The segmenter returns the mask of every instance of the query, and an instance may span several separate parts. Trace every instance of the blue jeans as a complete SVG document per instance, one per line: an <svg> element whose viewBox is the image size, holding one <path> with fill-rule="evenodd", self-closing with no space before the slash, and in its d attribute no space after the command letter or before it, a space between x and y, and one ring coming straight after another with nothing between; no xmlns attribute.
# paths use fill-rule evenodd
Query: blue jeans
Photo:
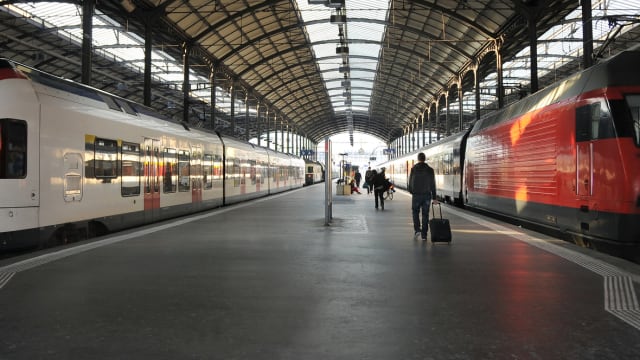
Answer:
<svg viewBox="0 0 640 360"><path fill-rule="evenodd" d="M415 233L420 232L423 239L426 239L428 230L429 213L430 209L431 198L431 194L412 194L412 208L414 228ZM422 209L422 225L420 219L420 212Z"/></svg>

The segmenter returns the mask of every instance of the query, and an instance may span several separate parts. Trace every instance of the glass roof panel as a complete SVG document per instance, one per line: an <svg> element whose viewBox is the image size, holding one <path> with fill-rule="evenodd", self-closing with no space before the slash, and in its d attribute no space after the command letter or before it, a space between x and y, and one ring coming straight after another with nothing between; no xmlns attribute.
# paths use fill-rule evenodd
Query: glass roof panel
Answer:
<svg viewBox="0 0 640 360"><path fill-rule="evenodd" d="M340 44L340 25L328 22L331 16L337 14L335 9L322 5L309 5L308 0L298 0L298 7L305 23L327 19L326 23L305 25L312 45L313 50L327 88L328 93L336 113L353 109L359 111L368 112L373 83L375 77L382 38L385 28L384 22L387 16L389 5L389 0L345 0L345 7L347 22L343 27L348 49L348 63L344 64L342 57L337 53L336 49ZM351 87L364 88L369 90L358 89L358 105L344 105L346 99L345 94L351 92ZM345 78L345 73L350 81L352 86L348 88L342 86L342 82ZM347 65L350 70L346 72L339 72L339 67ZM371 81L362 81L357 79L363 79Z"/></svg>

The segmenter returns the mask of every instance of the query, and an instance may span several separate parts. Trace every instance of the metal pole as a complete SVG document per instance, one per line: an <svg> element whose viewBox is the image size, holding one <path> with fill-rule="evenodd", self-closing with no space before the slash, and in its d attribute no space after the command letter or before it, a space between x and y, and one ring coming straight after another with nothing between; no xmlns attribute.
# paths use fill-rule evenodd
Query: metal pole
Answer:
<svg viewBox="0 0 640 360"><path fill-rule="evenodd" d="M331 143L329 137L325 137L325 201L325 226L329 226L332 218L332 168L331 163L332 159L331 154Z"/></svg>

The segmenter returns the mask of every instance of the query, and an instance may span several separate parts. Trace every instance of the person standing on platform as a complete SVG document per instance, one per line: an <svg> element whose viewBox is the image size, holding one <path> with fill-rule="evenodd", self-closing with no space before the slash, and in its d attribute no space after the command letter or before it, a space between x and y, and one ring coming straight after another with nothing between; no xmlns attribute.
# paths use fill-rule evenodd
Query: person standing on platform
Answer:
<svg viewBox="0 0 640 360"><path fill-rule="evenodd" d="M434 170L426 162L426 156L422 152L418 154L418 161L411 170L408 185L408 190L412 195L412 211L415 236L416 240L420 236L424 242L427 238L430 204L438 204L436 197L436 187ZM420 221L420 212L422 209L422 225Z"/></svg>
<svg viewBox="0 0 640 360"><path fill-rule="evenodd" d="M364 187L368 188L367 189L367 194L370 194L373 187L372 185L373 171L375 170L373 170L369 167L365 173L365 180Z"/></svg>
<svg viewBox="0 0 640 360"><path fill-rule="evenodd" d="M384 193L386 189L386 180L385 176L386 176L384 167L378 174L374 169L373 182L375 204L375 208L378 209L378 205L380 204L382 210L384 210Z"/></svg>
<svg viewBox="0 0 640 360"><path fill-rule="evenodd" d="M361 172L360 174L359 170L356 170L356 172L354 176L356 185L359 189L362 177Z"/></svg>

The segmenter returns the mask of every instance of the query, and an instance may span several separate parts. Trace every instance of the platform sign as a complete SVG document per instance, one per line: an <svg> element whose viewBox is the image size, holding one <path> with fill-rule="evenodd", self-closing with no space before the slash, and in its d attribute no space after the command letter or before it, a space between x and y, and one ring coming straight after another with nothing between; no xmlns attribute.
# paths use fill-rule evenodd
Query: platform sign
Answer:
<svg viewBox="0 0 640 360"><path fill-rule="evenodd" d="M368 160L372 161L376 161L376 157L374 156L368 158L370 159Z"/></svg>
<svg viewBox="0 0 640 360"><path fill-rule="evenodd" d="M315 154L315 152L313 150L309 149L301 149L300 151L300 155L303 156L310 156Z"/></svg>
<svg viewBox="0 0 640 360"><path fill-rule="evenodd" d="M394 148L386 148L388 149L383 149L383 154L388 155L392 155L396 153L396 149Z"/></svg>

